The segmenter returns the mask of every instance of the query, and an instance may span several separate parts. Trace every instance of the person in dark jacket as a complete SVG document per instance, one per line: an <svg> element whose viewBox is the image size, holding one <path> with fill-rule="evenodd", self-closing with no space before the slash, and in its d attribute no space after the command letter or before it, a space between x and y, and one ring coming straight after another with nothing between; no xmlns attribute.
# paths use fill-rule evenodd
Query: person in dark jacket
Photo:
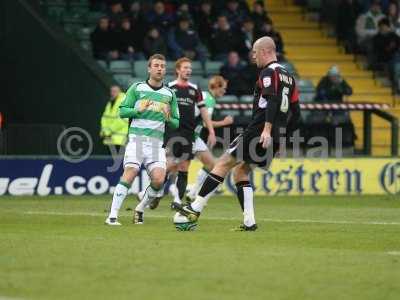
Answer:
<svg viewBox="0 0 400 300"><path fill-rule="evenodd" d="M378 34L374 36L372 41L373 45L373 61L372 63L373 69L385 68L394 58L396 54L400 49L400 38L393 31L390 26L390 22L386 17L378 22L378 26L379 30Z"/></svg>
<svg viewBox="0 0 400 300"><path fill-rule="evenodd" d="M265 21L266 20L270 22L271 22L271 19L269 18L267 13L264 7L264 1L255 1L253 5L253 10L251 14L250 15L251 19L253 20L255 24L255 28L258 28L262 26Z"/></svg>
<svg viewBox="0 0 400 300"><path fill-rule="evenodd" d="M223 65L220 69L220 75L224 77L228 82L226 93L232 95L240 96L248 93L248 87L246 84L245 64L241 61L239 56L237 52L231 51L228 55L227 63Z"/></svg>
<svg viewBox="0 0 400 300"><path fill-rule="evenodd" d="M217 20L216 28L211 38L211 46L213 55L215 60L225 60L229 52L237 49L238 45L238 36L232 29L228 21L226 16L220 15Z"/></svg>
<svg viewBox="0 0 400 300"><path fill-rule="evenodd" d="M335 103L339 102L343 102L343 97L352 95L353 92L351 86L343 79L337 66L332 66L329 70L326 76L323 77L318 84L316 91L315 101L320 102L331 102Z"/></svg>
<svg viewBox="0 0 400 300"><path fill-rule="evenodd" d="M130 60L137 60L144 59L144 55L141 51L141 45L142 43L141 38L133 28L131 28L131 23L129 18L123 18L121 25L121 29L118 33L118 37L119 47L120 58Z"/></svg>
<svg viewBox="0 0 400 300"><path fill-rule="evenodd" d="M98 22L98 24L95 29L91 34L90 38L92 43L93 55L96 59L108 59L110 54L112 50L117 50L113 48L114 42L112 34L109 28L109 21L108 17L101 17Z"/></svg>
<svg viewBox="0 0 400 300"><path fill-rule="evenodd" d="M156 53L163 54L165 57L167 54L167 46L165 41L156 27L152 27L148 32L144 40L143 45L143 50L147 57L149 57L154 54Z"/></svg>
<svg viewBox="0 0 400 300"><path fill-rule="evenodd" d="M168 36L168 45L171 50L173 59L177 59L184 56L192 60L197 59L201 61L205 61L205 56L201 49L201 43L196 31L192 30L190 27L190 20L187 16L182 16L178 23L178 27L171 30Z"/></svg>
<svg viewBox="0 0 400 300"><path fill-rule="evenodd" d="M148 26L153 26L157 28L160 33L167 33L174 22L174 18L171 14L167 13L165 9L165 5L163 1L157 0L159 1L154 2L153 9L149 12L146 14L145 19Z"/></svg>
<svg viewBox="0 0 400 300"><path fill-rule="evenodd" d="M212 13L212 5L210 1L206 0L202 1L200 5L200 9L198 13L194 15L195 19L196 19L197 29L199 36L203 44L207 46L209 49L210 45L211 37L210 33L213 31L214 17Z"/></svg>
<svg viewBox="0 0 400 300"><path fill-rule="evenodd" d="M276 46L276 50L278 58L278 60L282 60L284 56L284 43L282 38L279 32L274 29L273 23L269 19L265 19L261 26L262 27L257 28L256 32L255 33L255 40L264 36L268 36L272 38L274 41Z"/></svg>

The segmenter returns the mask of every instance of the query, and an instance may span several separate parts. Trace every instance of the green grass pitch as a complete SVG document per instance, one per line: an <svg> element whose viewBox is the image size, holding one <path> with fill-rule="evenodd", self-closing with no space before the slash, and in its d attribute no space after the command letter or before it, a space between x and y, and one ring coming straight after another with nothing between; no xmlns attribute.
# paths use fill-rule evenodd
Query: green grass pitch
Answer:
<svg viewBox="0 0 400 300"><path fill-rule="evenodd" d="M169 209L169 199L164 199L157 210L146 212L144 225L132 225L131 212L125 209L136 204L132 197L126 201L120 220L124 225L120 227L108 227L103 224L106 214L103 210L110 204L110 197L0 197L0 299L144 299L283 299L308 300L321 299L400 300L400 197L257 197L256 202L256 215L259 227L258 232L233 232L229 230L241 222L241 212L234 197L213 198L201 217L196 232L177 232L172 223L172 213Z"/></svg>

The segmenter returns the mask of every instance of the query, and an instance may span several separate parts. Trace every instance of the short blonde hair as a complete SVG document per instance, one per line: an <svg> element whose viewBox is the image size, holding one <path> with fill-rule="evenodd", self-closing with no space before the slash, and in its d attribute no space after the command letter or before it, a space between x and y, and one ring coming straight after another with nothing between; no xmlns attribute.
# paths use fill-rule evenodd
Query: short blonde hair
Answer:
<svg viewBox="0 0 400 300"><path fill-rule="evenodd" d="M214 75L209 79L208 86L209 90L212 90L216 88L220 88L227 84L227 80L225 80L222 76L218 75Z"/></svg>

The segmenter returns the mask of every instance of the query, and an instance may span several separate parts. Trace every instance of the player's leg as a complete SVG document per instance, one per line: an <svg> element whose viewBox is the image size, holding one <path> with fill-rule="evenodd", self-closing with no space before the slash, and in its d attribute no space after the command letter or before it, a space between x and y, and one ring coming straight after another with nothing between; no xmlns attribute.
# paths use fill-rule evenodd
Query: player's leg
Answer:
<svg viewBox="0 0 400 300"><path fill-rule="evenodd" d="M243 224L239 228L240 230L249 231L253 231L257 229L257 226L255 220L253 196L253 189L250 182L250 175L251 169L250 165L244 162L242 162L234 168L233 172L233 176L237 191L237 195L241 208L243 212L244 219Z"/></svg>
<svg viewBox="0 0 400 300"><path fill-rule="evenodd" d="M173 202L174 201L180 202L179 196L179 192L176 184L177 178L178 168L178 164L174 158L172 157L168 157L167 164L167 171L169 175L170 186L169 187L169 192L173 198Z"/></svg>
<svg viewBox="0 0 400 300"><path fill-rule="evenodd" d="M190 190L190 191L187 195L191 203L194 200L199 190L205 179L213 168L215 164L215 160L210 151L209 151L207 146L201 138L197 137L195 142L194 149L195 155L197 159L199 159L203 166L199 171L196 180L195 184Z"/></svg>
<svg viewBox="0 0 400 300"><path fill-rule="evenodd" d="M151 203L157 198L163 196L164 181L166 175L165 162L164 164L157 162L155 162L147 167L149 172L151 181L149 186L145 190L144 194L139 204L136 206L134 216L134 220L133 220L135 224L143 224L144 221L143 218L145 207Z"/></svg>
<svg viewBox="0 0 400 300"><path fill-rule="evenodd" d="M132 183L139 172L143 157L140 150L142 144L140 140L133 141L133 138L131 138L126 147L123 165L124 165L124 171L120 181L115 188L114 192L110 211L109 215L105 222L106 224L111 225L120 225L117 220L119 211L128 193L128 191Z"/></svg>
<svg viewBox="0 0 400 300"><path fill-rule="evenodd" d="M183 198L186 190L188 178L188 172L191 160L185 160L178 163L177 170L178 170L177 175L176 185L178 192L178 199L174 198L174 202L178 203L182 203Z"/></svg>
<svg viewBox="0 0 400 300"><path fill-rule="evenodd" d="M210 173L205 180L194 202L189 205L185 206L176 207L177 211L186 216L192 221L196 220L206 205L209 199L218 187L219 185L223 183L224 179L228 173L237 163L236 158L229 153L225 153L221 158L219 158L214 167Z"/></svg>

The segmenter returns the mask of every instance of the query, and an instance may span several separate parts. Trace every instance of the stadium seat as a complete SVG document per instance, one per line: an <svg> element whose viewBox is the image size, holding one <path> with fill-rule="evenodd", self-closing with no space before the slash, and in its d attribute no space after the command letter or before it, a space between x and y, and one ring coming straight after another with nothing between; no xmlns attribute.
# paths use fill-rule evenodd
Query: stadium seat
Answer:
<svg viewBox="0 0 400 300"><path fill-rule="evenodd" d="M252 95L244 95L240 97L240 102L245 103L252 103L254 99L254 96Z"/></svg>
<svg viewBox="0 0 400 300"><path fill-rule="evenodd" d="M203 92L204 91L208 91L208 84L209 78L198 77L198 81L197 83Z"/></svg>
<svg viewBox="0 0 400 300"><path fill-rule="evenodd" d="M90 41L88 41L83 40L79 42L81 43L80 44L82 48L88 51L91 51L92 49L92 45Z"/></svg>
<svg viewBox="0 0 400 300"><path fill-rule="evenodd" d="M70 9L68 9L71 14L80 15L80 16L84 16L88 13L89 9L89 7L88 3L84 4L85 3L70 3L69 8Z"/></svg>
<svg viewBox="0 0 400 300"><path fill-rule="evenodd" d="M87 27L80 27L76 32L76 37L81 41L89 41L90 39L90 34L91 32L89 28Z"/></svg>
<svg viewBox="0 0 400 300"><path fill-rule="evenodd" d="M143 79L147 78L147 73L148 75L147 68L147 61L142 60L140 61L135 61L134 64L134 73L136 77L143 78Z"/></svg>
<svg viewBox="0 0 400 300"><path fill-rule="evenodd" d="M220 102L238 102L238 97L234 95L225 95L221 97L217 100Z"/></svg>
<svg viewBox="0 0 400 300"><path fill-rule="evenodd" d="M166 73L169 75L175 75L175 61L168 61L166 62L167 68ZM147 60L146 62L146 71L147 69Z"/></svg>
<svg viewBox="0 0 400 300"><path fill-rule="evenodd" d="M207 76L210 76L219 74L219 70L223 63L218 61L207 61L206 64L206 72Z"/></svg>
<svg viewBox="0 0 400 300"><path fill-rule="evenodd" d="M307 80L301 79L297 81L297 86L301 94L302 93L310 93L315 91L315 88L311 80Z"/></svg>
<svg viewBox="0 0 400 300"><path fill-rule="evenodd" d="M142 79L133 77L131 75L123 74L117 74L115 75L114 76L115 81L116 80L123 90L127 90L134 82L142 81L140 80Z"/></svg>
<svg viewBox="0 0 400 300"><path fill-rule="evenodd" d="M132 65L129 61L121 60L110 61L110 71L114 74L132 74Z"/></svg>
<svg viewBox="0 0 400 300"><path fill-rule="evenodd" d="M303 103L307 103L312 102L314 101L315 93L313 92L300 92L299 99L300 97L300 102Z"/></svg>
<svg viewBox="0 0 400 300"><path fill-rule="evenodd" d="M98 65L104 69L105 71L109 71L108 70L107 62L103 60L97 60Z"/></svg>
<svg viewBox="0 0 400 300"><path fill-rule="evenodd" d="M61 22L66 11L66 7L65 4L57 4L55 5L47 5L43 8L45 9L46 13L49 17L51 19L58 23L60 23Z"/></svg>
<svg viewBox="0 0 400 300"><path fill-rule="evenodd" d="M193 61L192 64L192 75L199 75L203 76L204 74L204 70L200 62L198 61Z"/></svg>

